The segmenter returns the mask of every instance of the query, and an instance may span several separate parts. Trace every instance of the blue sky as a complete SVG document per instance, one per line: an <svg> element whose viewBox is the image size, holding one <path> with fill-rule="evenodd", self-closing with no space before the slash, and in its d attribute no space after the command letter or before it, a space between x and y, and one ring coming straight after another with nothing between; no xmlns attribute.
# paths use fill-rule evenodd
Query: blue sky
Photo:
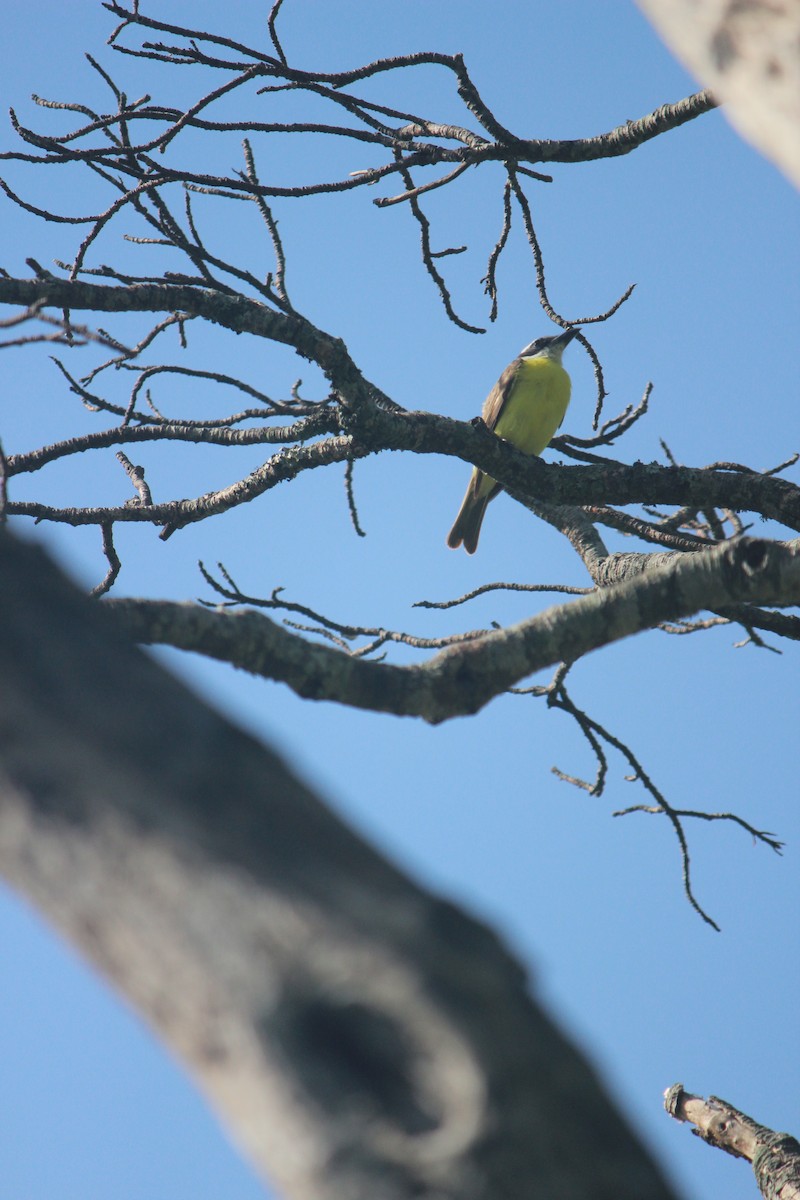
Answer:
<svg viewBox="0 0 800 1200"><path fill-rule="evenodd" d="M638 814L614 820L613 810L647 800L612 758L608 792L598 800L555 780L549 767L591 776L594 766L571 721L528 698L503 697L478 716L431 729L414 722L301 702L285 689L174 652L158 654L214 704L277 746L341 813L412 874L495 924L529 967L538 993L603 1074L609 1089L686 1197L755 1195L748 1167L708 1149L661 1113L661 1091L672 1083L724 1096L765 1124L798 1132L798 946L792 935L799 909L796 656L734 647L742 632L728 628L681 639L655 632L592 655L572 671L572 697L631 747L673 805L736 812L788 842L782 859L727 825L689 826L696 891L723 931L706 928L682 898L678 849L664 822ZM589 333L605 367L610 416L654 386L650 415L614 450L619 458L663 461L659 438L687 465L730 459L766 469L799 449L796 333L800 320L800 219L794 190L714 112L616 161L553 169L554 184L529 189L553 304L569 319L603 310L633 281L637 290L615 319ZM10 893L0 893L3 1188L14 1200L248 1199L265 1195L181 1072L132 1013ZM338 620L405 629L428 636L521 618L550 600L492 595L446 615L412 608L415 600L451 598L490 580L587 584L583 566L561 538L503 496L491 506L474 559L443 545L470 471L456 460L386 454L357 465L356 492L365 540L351 531L340 469L317 471L247 507L163 542L143 526L120 532L121 593L208 598L195 563L223 561L246 592L267 595L274 587ZM418 0L285 0L279 29L290 61L331 71L414 49L459 50L501 120L528 137L574 137L598 134L696 90L631 2L495 3ZM417 229L402 206L380 212L364 190L336 199L276 203L295 305L346 343L365 374L402 405L471 419L505 362L550 325L537 306L531 260L517 219L500 271L500 316L488 333L473 337L449 325L419 261ZM31 1L6 14L0 60L0 99L29 123L45 124L29 95L109 105L82 51L98 56L130 93L184 104L212 85L186 73L162 82L148 66L110 54L102 44L113 23L99 4ZM466 244L466 254L442 260L457 309L470 323L487 324L481 277L501 222L501 174L489 167L426 200L437 247ZM95 421L73 405L49 359L30 350L5 352L2 439L8 453L64 436ZM307 397L324 395L321 375L282 347L189 330L192 363L233 370L278 397L301 375ZM158 500L200 494L258 466L264 451L179 453L148 447L140 455ZM18 481L11 498L118 503L120 471L110 452ZM264 146L253 140L262 175L278 180L361 169L375 160L365 147ZM0 266L25 276L24 257L69 259L79 236L69 226L43 226L4 205ZM264 34L266 5L146 0L143 10L254 42ZM254 215L210 202L197 210L209 241L256 270L270 270L269 248ZM465 121L448 77L429 68L410 81L383 77L369 96L443 120ZM98 534L38 529L35 534L87 585L103 575ZM27 196L66 212L97 211L81 177L36 179L1 165ZM565 358L574 380L566 431L589 437L594 398L589 360L573 345ZM215 396L163 386L156 399L172 413L210 415ZM147 253L118 240L136 228L123 222L98 246L95 262L129 263ZM234 141L203 149L204 165L241 166ZM160 360L188 361L166 342Z"/></svg>

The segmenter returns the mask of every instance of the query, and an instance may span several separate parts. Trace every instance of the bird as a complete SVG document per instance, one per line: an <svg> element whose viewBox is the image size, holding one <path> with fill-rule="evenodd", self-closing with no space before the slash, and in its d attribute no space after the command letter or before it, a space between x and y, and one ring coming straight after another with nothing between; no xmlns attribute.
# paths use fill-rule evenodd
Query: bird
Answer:
<svg viewBox="0 0 800 1200"><path fill-rule="evenodd" d="M561 363L563 351L578 331L571 327L554 336L543 336L529 343L505 369L490 392L483 406L482 419L489 430L527 454L538 455L544 450L562 423L570 400L571 380ZM474 467L463 502L447 538L447 545L454 549L462 545L468 554L475 554L482 524L488 502L503 490L501 484Z"/></svg>

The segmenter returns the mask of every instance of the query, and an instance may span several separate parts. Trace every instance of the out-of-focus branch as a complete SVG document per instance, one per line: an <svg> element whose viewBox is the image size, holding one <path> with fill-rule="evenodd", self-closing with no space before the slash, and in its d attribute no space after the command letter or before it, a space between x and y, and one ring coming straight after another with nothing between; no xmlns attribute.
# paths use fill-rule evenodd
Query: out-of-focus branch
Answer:
<svg viewBox="0 0 800 1200"><path fill-rule="evenodd" d="M37 550L0 535L0 870L135 1005L197 1081L235 1138L259 1169L292 1200L351 1200L355 1195L404 1200L435 1195L443 1200L524 1200L533 1193L585 1200L668 1200L675 1197L586 1063L532 999L522 970L489 930L417 886L349 830L272 752L229 724L118 635L108 615L83 598ZM592 1153L564 1153L577 1140Z"/></svg>
<svg viewBox="0 0 800 1200"><path fill-rule="evenodd" d="M729 0L638 0L639 4L679 58L712 90L736 128L800 187L800 5L796 0L780 3L769 0L750 0L746 3L733 3Z"/></svg>

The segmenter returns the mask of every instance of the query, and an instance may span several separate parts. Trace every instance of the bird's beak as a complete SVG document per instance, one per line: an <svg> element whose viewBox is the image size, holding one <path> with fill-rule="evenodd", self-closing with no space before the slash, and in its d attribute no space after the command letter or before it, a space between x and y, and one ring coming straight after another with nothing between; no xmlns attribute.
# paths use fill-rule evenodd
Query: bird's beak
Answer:
<svg viewBox="0 0 800 1200"><path fill-rule="evenodd" d="M566 347L576 334L578 332L577 327L570 327L561 334L556 336L553 344L562 348L562 350Z"/></svg>

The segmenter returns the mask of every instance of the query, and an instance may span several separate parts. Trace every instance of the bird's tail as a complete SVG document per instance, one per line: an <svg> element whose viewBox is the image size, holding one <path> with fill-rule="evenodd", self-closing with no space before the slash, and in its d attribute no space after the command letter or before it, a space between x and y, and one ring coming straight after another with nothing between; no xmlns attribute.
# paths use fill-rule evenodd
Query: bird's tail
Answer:
<svg viewBox="0 0 800 1200"><path fill-rule="evenodd" d="M456 519L447 537L447 545L451 548L458 548L462 543L467 553L474 554L477 548L481 527L488 502L496 492L488 492L483 495L476 495L475 480L471 480Z"/></svg>

